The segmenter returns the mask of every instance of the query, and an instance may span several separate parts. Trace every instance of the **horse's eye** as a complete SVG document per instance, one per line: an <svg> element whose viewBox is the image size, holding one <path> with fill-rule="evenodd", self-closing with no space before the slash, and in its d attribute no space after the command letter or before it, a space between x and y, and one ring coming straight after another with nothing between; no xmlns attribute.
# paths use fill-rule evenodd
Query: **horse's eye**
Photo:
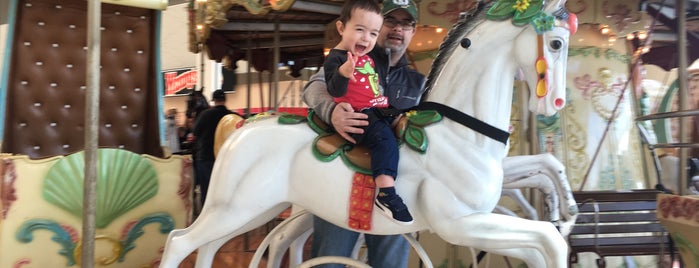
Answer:
<svg viewBox="0 0 699 268"><path fill-rule="evenodd" d="M550 42L551 49L552 48L556 50L560 49L562 46L562 42L559 40L554 40Z"/></svg>
<svg viewBox="0 0 699 268"><path fill-rule="evenodd" d="M469 48L471 44L471 43L470 39L466 38L465 38L461 40L460 45L464 48Z"/></svg>

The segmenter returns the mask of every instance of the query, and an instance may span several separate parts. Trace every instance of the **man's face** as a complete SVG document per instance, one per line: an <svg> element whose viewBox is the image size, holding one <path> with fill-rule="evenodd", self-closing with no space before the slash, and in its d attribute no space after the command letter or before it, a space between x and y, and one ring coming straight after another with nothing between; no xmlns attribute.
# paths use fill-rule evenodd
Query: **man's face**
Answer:
<svg viewBox="0 0 699 268"><path fill-rule="evenodd" d="M404 52L407 48L415 33L415 22L409 14L404 9L398 9L384 16L384 22L378 37L377 44L384 48L388 48L393 52Z"/></svg>

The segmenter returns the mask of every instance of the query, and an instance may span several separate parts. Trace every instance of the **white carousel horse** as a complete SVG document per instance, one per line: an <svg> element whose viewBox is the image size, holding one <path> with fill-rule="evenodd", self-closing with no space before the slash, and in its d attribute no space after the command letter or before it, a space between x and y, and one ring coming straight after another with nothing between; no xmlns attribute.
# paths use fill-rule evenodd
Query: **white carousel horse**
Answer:
<svg viewBox="0 0 699 268"><path fill-rule="evenodd" d="M377 212L373 213L371 234L398 234L429 230L451 244L472 247L523 260L531 267L566 267L567 245L553 224L491 213L500 197L502 186L502 161L505 156L506 142L501 134L508 128L514 78L521 68L531 89L529 110L551 115L564 106L565 98L565 77L568 37L577 25L559 19L567 17L563 1L547 1L545 7L530 4L529 8L540 8L551 27L538 35L532 25L516 26L509 20L494 21L485 19L485 9L479 8L472 20L462 20L451 29L442 46L428 77L427 94L422 98L434 106L444 105L453 108L449 113L460 115L423 128L431 139L428 150L424 153L413 151L404 146L400 149L399 178L396 189L411 211L415 221L409 226L399 225ZM312 153L311 146L315 137L313 130L303 125L279 125L276 120L259 120L246 124L227 139L217 157L205 206L196 221L187 228L174 230L169 234L160 267L174 268L193 251L198 249L196 267L210 267L216 251L230 239L253 229L269 221L293 203L334 224L347 228L348 207L353 171L339 159L328 162L319 162ZM456 121L480 122L480 133ZM489 2L493 6L513 9L511 5ZM523 11L527 14L516 13L515 18L540 13ZM475 120L465 120L461 113L471 115Z"/></svg>
<svg viewBox="0 0 699 268"><path fill-rule="evenodd" d="M577 217L578 212L576 202L573 197L569 183L566 176L563 164L553 156L549 154L538 154L506 157L503 161L504 178L502 195L511 198L522 210L525 218L532 220L540 220L537 211L522 194L521 188L533 188L542 192L544 201L544 219L555 224L564 237L568 235ZM305 242L312 233L312 215L303 210L299 211L295 207L293 216L286 219L272 230L261 243L250 263L250 267L258 267L264 253L269 248L267 256L267 267L280 267L284 255L288 249L290 267L296 267L303 262L302 254ZM432 267L429 258L420 245L411 235L405 236L426 266ZM315 263L339 263L347 265L355 264L354 260L339 257L337 258L326 258ZM498 205L493 212L508 215L517 216L514 212ZM352 254L352 259L362 259L359 255L359 248L363 243L361 236Z"/></svg>

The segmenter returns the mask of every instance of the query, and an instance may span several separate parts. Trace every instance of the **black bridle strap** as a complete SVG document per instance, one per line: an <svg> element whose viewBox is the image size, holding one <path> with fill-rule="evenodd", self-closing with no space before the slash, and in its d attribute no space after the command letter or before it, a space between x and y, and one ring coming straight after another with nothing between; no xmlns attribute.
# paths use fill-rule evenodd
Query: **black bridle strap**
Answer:
<svg viewBox="0 0 699 268"><path fill-rule="evenodd" d="M510 134L507 132L493 126L453 108L440 103L430 102L421 102L418 106L414 107L415 110L434 110L438 112L442 115L458 123L474 130L501 143L506 144Z"/></svg>

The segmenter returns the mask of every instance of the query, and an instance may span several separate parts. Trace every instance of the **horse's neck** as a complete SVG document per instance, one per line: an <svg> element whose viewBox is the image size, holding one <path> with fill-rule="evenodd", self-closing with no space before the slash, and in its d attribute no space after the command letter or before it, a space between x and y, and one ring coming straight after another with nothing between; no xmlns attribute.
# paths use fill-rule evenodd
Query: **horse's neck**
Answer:
<svg viewBox="0 0 699 268"><path fill-rule="evenodd" d="M509 122L515 73L517 69L511 52L513 44L512 40L500 38L486 38L485 34L488 29L475 29L469 36L473 43L468 49L456 48L439 75L427 100L442 103L465 113L500 129L507 131L509 127Z"/></svg>

